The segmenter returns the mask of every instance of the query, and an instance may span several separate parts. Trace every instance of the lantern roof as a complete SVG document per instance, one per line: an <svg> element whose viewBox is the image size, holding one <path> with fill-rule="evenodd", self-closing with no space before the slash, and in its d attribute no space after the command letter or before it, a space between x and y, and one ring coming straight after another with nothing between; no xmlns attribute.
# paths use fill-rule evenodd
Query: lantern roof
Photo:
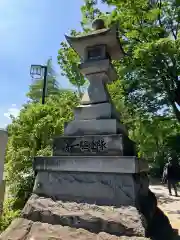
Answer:
<svg viewBox="0 0 180 240"><path fill-rule="evenodd" d="M102 19L98 19L94 21L92 25L94 29L93 31L89 33L84 35L74 36L69 36L65 35L67 41L72 48L79 54L82 59L84 59L84 52L86 48L101 45L106 45L107 47L108 54L109 54L112 60L118 60L124 56L124 52L121 45L118 35L117 26L115 25L109 28L105 28L105 26Z"/></svg>

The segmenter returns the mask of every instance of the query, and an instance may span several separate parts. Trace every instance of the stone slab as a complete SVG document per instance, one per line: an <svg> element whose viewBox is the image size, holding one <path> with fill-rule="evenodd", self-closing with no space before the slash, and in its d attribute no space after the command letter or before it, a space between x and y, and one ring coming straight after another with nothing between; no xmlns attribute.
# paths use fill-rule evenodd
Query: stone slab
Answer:
<svg viewBox="0 0 180 240"><path fill-rule="evenodd" d="M120 123L115 119L100 119L98 120L94 119L92 120L74 120L66 124L65 123L64 131L64 135L80 136L89 135L97 135L101 134L102 135L109 134L113 134L122 133L128 135L128 132L124 125Z"/></svg>
<svg viewBox="0 0 180 240"><path fill-rule="evenodd" d="M36 172L39 171L45 171L76 172L85 172L106 173L136 173L148 171L148 166L147 162L141 160L136 158L137 157L114 156L55 156L51 157L35 157L34 160L33 167Z"/></svg>
<svg viewBox="0 0 180 240"><path fill-rule="evenodd" d="M109 119L114 118L118 120L120 119L120 115L114 108L114 107L111 103L107 102L104 103L96 104L82 105L74 109L74 116L76 120L82 120L99 119Z"/></svg>
<svg viewBox="0 0 180 240"><path fill-rule="evenodd" d="M0 185L2 180L3 180L4 167L5 153L8 140L8 135L7 131L3 130L5 129L0 129Z"/></svg>
<svg viewBox="0 0 180 240"><path fill-rule="evenodd" d="M37 173L34 188L33 193L44 196L52 197L57 200L68 201L82 202L91 204L104 205L112 205L117 207L122 206L136 206L137 197L140 191L141 185L138 181L136 182L132 174L97 173L77 172L60 172L42 171ZM148 187L147 190L148 193Z"/></svg>
<svg viewBox="0 0 180 240"><path fill-rule="evenodd" d="M22 212L22 217L33 221L46 223L54 225L66 226L71 227L75 229L83 229L87 231L91 231L93 233L102 232L113 235L120 236L145 236L145 226L143 225L142 216L136 208L131 206L127 207L122 207L118 208L110 206L105 206L91 205L86 203L82 204L83 203L69 202L57 201L50 198L40 197L34 194L30 198L26 204Z"/></svg>
<svg viewBox="0 0 180 240"><path fill-rule="evenodd" d="M60 136L54 137L53 142L53 156L80 155L84 155L89 156L94 155L98 155L103 156L101 155L120 156L132 156L136 155L135 147L135 143L132 141L127 137L121 134L114 134L110 135L98 135L76 136Z"/></svg>
<svg viewBox="0 0 180 240"><path fill-rule="evenodd" d="M89 61L79 64L80 72L88 78L88 79L97 81L103 78L104 82L106 83L110 83L118 79L117 73L114 67L110 61L109 59L105 59L101 60L93 61ZM98 74L99 78L100 79L98 79L93 75Z"/></svg>
<svg viewBox="0 0 180 240"><path fill-rule="evenodd" d="M119 155L123 155L123 136L121 135L116 134L112 135L99 135L77 136L65 136L55 137L53 140L53 156L71 155Z"/></svg>
<svg viewBox="0 0 180 240"><path fill-rule="evenodd" d="M0 185L0 216L2 214L3 210L3 206L5 195L5 182L3 179Z"/></svg>

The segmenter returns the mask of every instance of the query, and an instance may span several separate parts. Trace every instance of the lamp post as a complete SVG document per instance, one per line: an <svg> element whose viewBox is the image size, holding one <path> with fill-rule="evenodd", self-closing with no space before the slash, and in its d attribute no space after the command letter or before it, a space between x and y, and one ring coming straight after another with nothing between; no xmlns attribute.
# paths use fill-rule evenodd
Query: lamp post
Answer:
<svg viewBox="0 0 180 240"><path fill-rule="evenodd" d="M47 85L47 66L45 65L31 65L30 72L31 77L34 79L39 79L43 78L43 84L42 99L42 104L45 104L46 91Z"/></svg>

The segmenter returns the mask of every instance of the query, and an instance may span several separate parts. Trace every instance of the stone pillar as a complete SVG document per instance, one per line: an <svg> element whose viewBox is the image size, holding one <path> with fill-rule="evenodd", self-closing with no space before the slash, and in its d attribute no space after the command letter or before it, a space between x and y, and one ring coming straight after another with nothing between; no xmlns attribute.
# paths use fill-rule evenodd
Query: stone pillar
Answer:
<svg viewBox="0 0 180 240"><path fill-rule="evenodd" d="M92 69L92 72L88 70L89 66L93 64L91 63L81 64L80 67L81 71L85 74L87 73L86 77L87 77L90 83L86 93L83 95L80 106L74 109L75 120L71 122L66 125L64 131L64 135L71 136L73 135L78 136L90 135L95 134L117 134L121 133L127 136L128 132L126 128L120 120L120 114L116 110L112 103L109 93L107 89L107 83L113 81L109 78L115 79L116 75L115 71L111 64L109 60L104 60L101 62L101 66Z"/></svg>
<svg viewBox="0 0 180 240"><path fill-rule="evenodd" d="M3 201L4 201L5 187L5 182L3 178L4 168L5 153L8 139L8 136L6 131L2 129L0 129L0 214L2 213Z"/></svg>
<svg viewBox="0 0 180 240"><path fill-rule="evenodd" d="M87 91L82 98L81 103L83 105L93 104L97 104L110 103L110 96L107 90L106 84L103 78L104 77L104 73L95 73L89 76L88 74L88 78L89 82L90 83Z"/></svg>

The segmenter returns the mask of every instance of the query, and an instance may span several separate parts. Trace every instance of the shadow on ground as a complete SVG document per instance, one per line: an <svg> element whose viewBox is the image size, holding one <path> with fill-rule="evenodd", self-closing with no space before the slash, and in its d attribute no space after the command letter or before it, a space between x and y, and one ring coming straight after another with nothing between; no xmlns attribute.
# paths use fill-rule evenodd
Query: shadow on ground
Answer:
<svg viewBox="0 0 180 240"><path fill-rule="evenodd" d="M169 212L168 210L168 213L173 214L179 214L180 216L180 210L174 211L170 210Z"/></svg>
<svg viewBox="0 0 180 240"><path fill-rule="evenodd" d="M158 185L162 185L162 180L157 178L153 178L149 177L150 183L150 184L155 186Z"/></svg>
<svg viewBox="0 0 180 240"><path fill-rule="evenodd" d="M159 204L166 204L180 201L180 197L176 197L172 198L164 196L164 195L159 193L155 193L156 196Z"/></svg>
<svg viewBox="0 0 180 240"><path fill-rule="evenodd" d="M167 185L162 184L160 179L150 179L150 188L151 190L155 195L157 199L159 208L164 212L169 219L173 228L174 228L176 234L178 234L172 239L175 240L180 240L180 235L177 233L179 232L180 234L180 188L178 188L179 197L175 197L174 190L173 188L172 190L173 196L169 196L169 191L168 193Z"/></svg>
<svg viewBox="0 0 180 240"><path fill-rule="evenodd" d="M169 196L167 192L168 192L168 190L165 194L163 191L163 190L167 190L167 186L162 184L160 179L150 179L150 184L152 187L151 191L152 190L156 196L159 204L166 204L180 201L180 196L178 197L173 196ZM174 190L175 189L172 189L172 194ZM180 191L179 187L178 190Z"/></svg>
<svg viewBox="0 0 180 240"><path fill-rule="evenodd" d="M158 186L162 184L161 181L161 179L153 178L149 177L150 183L150 185L156 186L157 185Z"/></svg>

